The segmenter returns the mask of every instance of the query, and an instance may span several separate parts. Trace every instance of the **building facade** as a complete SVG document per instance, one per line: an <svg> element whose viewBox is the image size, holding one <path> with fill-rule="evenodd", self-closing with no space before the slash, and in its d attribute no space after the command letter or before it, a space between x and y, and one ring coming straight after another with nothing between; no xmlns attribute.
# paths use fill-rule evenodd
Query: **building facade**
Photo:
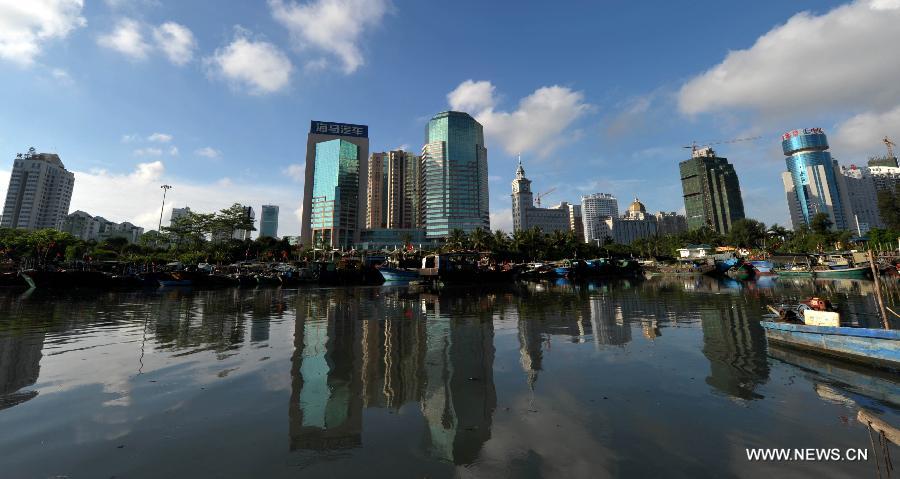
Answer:
<svg viewBox="0 0 900 479"><path fill-rule="evenodd" d="M793 226L795 230L804 225L809 225L812 218L819 213L827 214L835 229L842 230L849 229L850 225L847 215L847 207L842 200L838 182L839 169L830 154L826 135L821 128L806 129L789 131L782 136L782 148L786 159L787 171L781 174Z"/></svg>
<svg viewBox="0 0 900 479"><path fill-rule="evenodd" d="M584 236L584 229L581 209L581 205L570 204L566 202L562 202L558 205L551 208L554 209L558 209L566 211L569 219L569 229L575 233L576 237L583 240Z"/></svg>
<svg viewBox="0 0 900 479"><path fill-rule="evenodd" d="M665 212L661 211L656 213L657 227L657 234L662 236L665 235L676 235L688 230L687 221L685 216L672 212Z"/></svg>
<svg viewBox="0 0 900 479"><path fill-rule="evenodd" d="M618 205L616 197L610 194L604 193L597 193L589 195L582 196L581 207L585 242L592 243L602 242L606 236L609 236L609 231L605 220L608 218L618 217Z"/></svg>
<svg viewBox="0 0 900 479"><path fill-rule="evenodd" d="M838 177L838 184L842 200L846 208L846 216L849 222L849 229L862 236L871 229L886 227L878 202L878 191L888 191L895 193L900 185L900 168L896 167L879 166L859 167L852 165L848 167L841 167Z"/></svg>
<svg viewBox="0 0 900 479"><path fill-rule="evenodd" d="M711 147L693 148L691 159L680 162L679 167L688 228L693 230L707 227L726 235L734 222L745 217L744 208L738 177L732 165L723 157L718 157Z"/></svg>
<svg viewBox="0 0 900 479"><path fill-rule="evenodd" d="M521 161L519 161L515 178L512 182L512 203L513 231L522 231L534 228L538 228L545 233L550 233L554 231L561 231L565 232L570 230L570 224L569 211L555 208L539 208L534 206L533 197L531 190L531 181L525 177L525 172Z"/></svg>
<svg viewBox="0 0 900 479"><path fill-rule="evenodd" d="M609 240L619 244L627 245L639 239L651 237L657 235L657 223L656 216L647 213L644 205L636 198L622 217L612 216L604 218L598 228L599 232L598 242L602 244Z"/></svg>
<svg viewBox="0 0 900 479"><path fill-rule="evenodd" d="M420 165L421 157L402 150L380 153L373 153L369 159L368 174L366 228L371 229L387 228L396 229L407 229L421 227L421 190Z"/></svg>
<svg viewBox="0 0 900 479"><path fill-rule="evenodd" d="M312 214L314 207L314 194L316 173L317 145L338 139L356 146L357 152L358 176L356 181L358 188L356 196L358 203L354 211L357 223L353 228L351 233L358 239L359 230L364 226L366 206L368 171L367 163L369 152L368 127L364 125L347 124L318 121L312 121L307 143L305 178L302 212L301 217L301 241L306 245L312 245ZM322 167L330 170L322 172L322 176L331 182L333 177L331 169L339 166L323 160ZM321 203L322 200L320 196L316 202ZM331 192L332 198L336 192ZM319 209L324 205L318 204Z"/></svg>
<svg viewBox="0 0 900 479"><path fill-rule="evenodd" d="M363 211L360 207L360 178L366 176L359 173L365 161L361 159L360 146L343 138L317 143L314 164L315 174L312 183L311 193L312 197L310 222L311 234L311 245L317 248L349 249L360 240L360 218Z"/></svg>
<svg viewBox="0 0 900 479"><path fill-rule="evenodd" d="M261 213L259 233L259 237L265 237L278 238L278 234L279 206L275 205L262 205L261 209Z"/></svg>
<svg viewBox="0 0 900 479"><path fill-rule="evenodd" d="M68 212L74 185L74 174L66 170L58 155L46 153L37 153L33 147L24 154L17 154L11 174L2 216L0 220L0 227L6 228L41 229L48 228L59 229Z"/></svg>
<svg viewBox="0 0 900 479"><path fill-rule="evenodd" d="M191 212L190 208L186 206L187 207L181 208L173 208L171 212L170 219L170 225L179 218L189 215Z"/></svg>
<svg viewBox="0 0 900 479"><path fill-rule="evenodd" d="M422 201L423 223L428 239L446 238L454 228L469 233L477 229L490 230L487 151L485 145L482 125L465 112L445 111L434 116L427 124L421 164L422 172Z"/></svg>
<svg viewBox="0 0 900 479"><path fill-rule="evenodd" d="M77 210L65 217L60 227L60 231L68 233L84 241L98 241L119 237L126 239L130 243L137 243L145 230L129 222L116 223L99 216L95 217L81 210Z"/></svg>

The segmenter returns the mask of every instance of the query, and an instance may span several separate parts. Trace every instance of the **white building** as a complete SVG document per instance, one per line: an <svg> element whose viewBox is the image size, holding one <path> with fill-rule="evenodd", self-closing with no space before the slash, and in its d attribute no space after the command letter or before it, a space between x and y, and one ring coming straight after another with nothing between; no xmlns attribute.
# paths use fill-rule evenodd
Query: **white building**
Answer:
<svg viewBox="0 0 900 479"><path fill-rule="evenodd" d="M618 205L617 200L613 195L605 193L597 193L589 195L582 196L581 210L583 223L585 241L589 243L595 243L603 240L606 236L610 236L605 219L618 217Z"/></svg>
<svg viewBox="0 0 900 479"><path fill-rule="evenodd" d="M846 216L849 220L849 228L859 234L864 234L873 228L885 228L878 205L878 192L885 190L895 192L900 184L900 168L883 166L858 167L854 164L849 167L841 167L838 177L838 183L841 190L842 200L847 209Z"/></svg>
<svg viewBox="0 0 900 479"><path fill-rule="evenodd" d="M581 205L571 204L566 202L562 202L555 206L551 207L551 209L558 209L566 211L569 218L569 229L574 232L577 237L583 239L584 237L584 231L583 220L581 210Z"/></svg>
<svg viewBox="0 0 900 479"><path fill-rule="evenodd" d="M665 235L676 235L688 230L686 216L671 212L666 212L660 211L656 213L657 227L657 234L662 236Z"/></svg>
<svg viewBox="0 0 900 479"><path fill-rule="evenodd" d="M0 223L0 227L7 228L39 229L50 228L58 229L68 212L74 185L74 174L66 170L58 155L46 153L36 153L33 147L25 154L18 154L14 162Z"/></svg>
<svg viewBox="0 0 900 479"><path fill-rule="evenodd" d="M512 195L513 231L522 231L537 227L545 233L550 233L554 231L561 231L566 232L570 230L570 213L568 209L546 208L534 207L533 193L530 188L531 181L525 177L524 169L520 160L516 173L516 177L512 182Z"/></svg>
<svg viewBox="0 0 900 479"><path fill-rule="evenodd" d="M598 234L597 242L602 244L610 240L616 243L627 245L639 239L655 236L658 230L656 215L646 213L645 206L636 198L623 216L610 216L602 219L595 229Z"/></svg>
<svg viewBox="0 0 900 479"><path fill-rule="evenodd" d="M99 216L95 217L81 210L78 210L65 217L61 225L60 230L71 234L77 238L87 241L102 241L109 238L120 237L124 238L130 243L136 243L144 232L143 228L136 226L129 222L115 223Z"/></svg>

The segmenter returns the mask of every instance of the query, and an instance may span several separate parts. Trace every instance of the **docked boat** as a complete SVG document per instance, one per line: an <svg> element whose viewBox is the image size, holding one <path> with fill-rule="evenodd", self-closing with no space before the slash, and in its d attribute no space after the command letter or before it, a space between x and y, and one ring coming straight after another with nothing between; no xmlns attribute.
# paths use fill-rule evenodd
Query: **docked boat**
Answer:
<svg viewBox="0 0 900 479"><path fill-rule="evenodd" d="M727 271L726 274L733 279L742 280L747 280L751 279L755 277L756 271L753 266L747 263L743 263Z"/></svg>
<svg viewBox="0 0 900 479"><path fill-rule="evenodd" d="M110 288L114 286L114 282L111 275L97 271L64 270L58 271L25 270L20 273L30 288L49 289L81 289Z"/></svg>
<svg viewBox="0 0 900 479"><path fill-rule="evenodd" d="M384 265L382 265L376 268L379 271L386 282L404 282L413 281L419 279L419 274L418 270L405 268L392 267Z"/></svg>
<svg viewBox="0 0 900 479"><path fill-rule="evenodd" d="M761 325L765 330L767 340L773 343L796 348L885 368L900 370L900 330L893 330L836 326L823 326L785 322L763 321Z"/></svg>
<svg viewBox="0 0 900 479"><path fill-rule="evenodd" d="M182 272L171 272L166 275L158 279L158 282L161 287L179 287L192 286L194 282L192 278L188 275Z"/></svg>
<svg viewBox="0 0 900 479"><path fill-rule="evenodd" d="M774 265L771 261L763 260L752 260L748 263L754 268L756 276L770 275L774 275Z"/></svg>
<svg viewBox="0 0 900 479"><path fill-rule="evenodd" d="M775 269L774 272L779 276L804 277L812 278L815 274L813 270L807 266L793 265L787 267L783 269Z"/></svg>
<svg viewBox="0 0 900 479"><path fill-rule="evenodd" d="M422 258L422 267L419 271L420 279L427 281L439 281L443 283L468 283L509 282L514 280L518 274L518 270L510 265L503 266L489 263L483 254L475 253L450 253L429 255Z"/></svg>
<svg viewBox="0 0 900 479"><path fill-rule="evenodd" d="M834 267L818 268L813 271L814 277L824 279L863 279L871 277L872 272L870 266L858 266L854 267Z"/></svg>

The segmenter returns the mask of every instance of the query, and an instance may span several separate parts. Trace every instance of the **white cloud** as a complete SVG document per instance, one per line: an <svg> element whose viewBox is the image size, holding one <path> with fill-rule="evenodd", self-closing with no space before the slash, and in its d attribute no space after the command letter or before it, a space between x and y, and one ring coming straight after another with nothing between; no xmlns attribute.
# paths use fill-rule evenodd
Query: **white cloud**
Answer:
<svg viewBox="0 0 900 479"><path fill-rule="evenodd" d="M151 148L145 148L137 149L133 150L133 155L139 157L157 156L161 156L163 152L160 148L155 148L149 147Z"/></svg>
<svg viewBox="0 0 900 479"><path fill-rule="evenodd" d="M149 44L143 39L143 27L135 20L128 18L124 18L119 20L115 27L111 32L99 36L97 42L102 47L107 48L118 52L134 60L142 60L146 58L151 48Z"/></svg>
<svg viewBox="0 0 900 479"><path fill-rule="evenodd" d="M207 146L207 147L202 148L195 151L196 155L204 157L211 159L217 159L221 157L221 152L211 147Z"/></svg>
<svg viewBox="0 0 900 479"><path fill-rule="evenodd" d="M216 50L213 56L206 58L204 62L207 66L211 75L225 78L235 87L246 87L250 94L260 95L277 92L288 86L293 69L293 65L285 54L274 45L267 42L248 39L245 30L238 29L236 36L232 43L223 48Z"/></svg>
<svg viewBox="0 0 900 479"><path fill-rule="evenodd" d="M69 74L66 70L59 68L51 68L51 75L59 84L68 86L73 84L74 82Z"/></svg>
<svg viewBox="0 0 900 479"><path fill-rule="evenodd" d="M678 94L679 109L686 114L746 109L772 116L790 115L798 110L808 115L812 112L826 112L838 108L879 108L900 103L900 62L891 59L897 56L896 45L900 44L900 3L896 0L858 0L820 15L804 12L794 15L784 24L774 28L759 38L751 48L730 52L721 63L686 83Z"/></svg>
<svg viewBox="0 0 900 479"><path fill-rule="evenodd" d="M0 58L26 67L32 65L46 43L52 40L65 38L74 30L87 24L82 14L83 0L0 0Z"/></svg>
<svg viewBox="0 0 900 479"><path fill-rule="evenodd" d="M139 136L135 134L124 134L126 135L122 135L121 140L122 143L130 143L138 140Z"/></svg>
<svg viewBox="0 0 900 479"><path fill-rule="evenodd" d="M305 162L300 164L291 164L282 170L283 174L289 177L296 182L301 183L305 182Z"/></svg>
<svg viewBox="0 0 900 479"><path fill-rule="evenodd" d="M352 73L365 63L359 44L365 29L378 25L390 6L389 0L314 0L304 3L280 0L269 0L269 5L274 19L288 29L296 46L301 49L313 48L324 51L339 58L345 73ZM321 60L317 60L317 65L322 65Z"/></svg>
<svg viewBox="0 0 900 479"><path fill-rule="evenodd" d="M193 57L193 53L197 45L195 38L191 30L184 26L174 22L166 22L154 28L153 33L154 41L172 63L178 65L183 65L191 61Z"/></svg>
<svg viewBox="0 0 900 479"><path fill-rule="evenodd" d="M513 222L511 209L506 209L495 210L490 212L490 224L492 231L502 230L508 233L513 233Z"/></svg>
<svg viewBox="0 0 900 479"><path fill-rule="evenodd" d="M176 147L178 146L171 146L169 149L168 154L171 156L178 156L179 154L179 149Z"/></svg>
<svg viewBox="0 0 900 479"><path fill-rule="evenodd" d="M896 143L900 143L900 105L890 110L878 113L870 112L856 115L837 125L834 137L829 139L833 149L841 156L845 154L852 156L848 158L841 158L845 164L854 161L861 162L869 156L882 156L887 154L883 139L886 135ZM894 149L896 155L898 150Z"/></svg>
<svg viewBox="0 0 900 479"><path fill-rule="evenodd" d="M173 135L163 133L155 132L147 137L147 141L153 142L166 143L170 142L173 138Z"/></svg>
<svg viewBox="0 0 900 479"><path fill-rule="evenodd" d="M138 164L131 173L112 173L105 170L75 171L75 184L70 211L81 210L115 221L130 221L148 230L157 228L162 197L161 184L169 184L175 187L168 192L163 221L164 226L169 220L172 207L190 206L193 211L212 212L229 206L236 202L253 206L257 209L263 204L281 205L283 210L290 211L300 208L302 194L292 187L257 182L249 183L232 182L226 189L218 182L199 182L182 179L168 175L162 160ZM279 234L299 234L299 219L293 215L285 215L280 218ZM0 194L4 195L10 172L0 170Z"/></svg>
<svg viewBox="0 0 900 479"><path fill-rule="evenodd" d="M567 140L571 140L570 127L576 120L591 110L592 106L585 102L583 93L560 86L541 87L520 101L517 109L509 112L495 110L496 101L494 97L495 87L489 82L467 80L447 95L449 106L455 110L469 111L484 127L486 134L500 143L507 153L514 154L522 152L535 151L543 157L547 156Z"/></svg>

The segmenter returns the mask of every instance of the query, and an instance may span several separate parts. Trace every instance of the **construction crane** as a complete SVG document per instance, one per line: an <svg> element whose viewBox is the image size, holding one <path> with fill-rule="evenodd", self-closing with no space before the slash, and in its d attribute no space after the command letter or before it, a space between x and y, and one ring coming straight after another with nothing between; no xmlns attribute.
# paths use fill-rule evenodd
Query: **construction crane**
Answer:
<svg viewBox="0 0 900 479"><path fill-rule="evenodd" d="M740 138L725 140L714 140L706 142L701 142L701 144L693 140L690 146L683 146L683 148L690 149L692 153L697 151L701 145L705 147L721 144L728 144L746 141L752 141L757 140L762 138L762 136L756 136L752 137Z"/></svg>
<svg viewBox="0 0 900 479"><path fill-rule="evenodd" d="M898 145L893 142L886 136L883 138L883 142L886 146L888 153L888 157L891 158L895 158L894 152L893 151L893 147Z"/></svg>
<svg viewBox="0 0 900 479"><path fill-rule="evenodd" d="M542 193L537 194L534 196L534 200L537 207L540 208L541 206L541 199L549 194L554 192L558 188L554 187Z"/></svg>

